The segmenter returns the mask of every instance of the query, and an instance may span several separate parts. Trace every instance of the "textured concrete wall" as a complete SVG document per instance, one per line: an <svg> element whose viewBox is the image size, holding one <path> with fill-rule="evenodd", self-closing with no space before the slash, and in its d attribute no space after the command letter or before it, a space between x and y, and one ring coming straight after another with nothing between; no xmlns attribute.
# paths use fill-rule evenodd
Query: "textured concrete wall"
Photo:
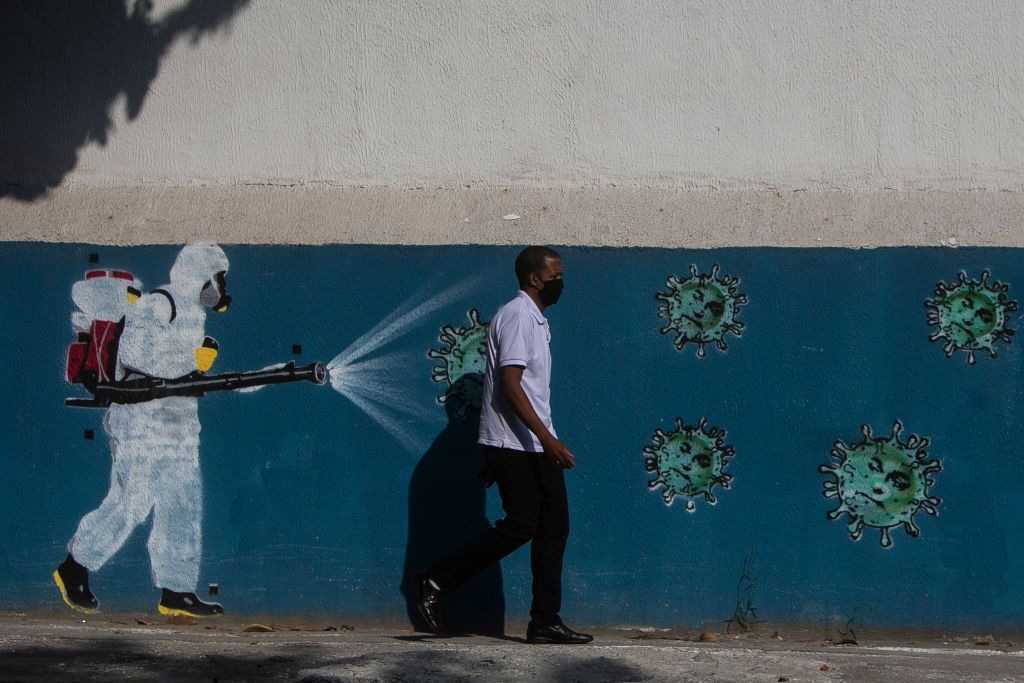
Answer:
<svg viewBox="0 0 1024 683"><path fill-rule="evenodd" d="M166 55L139 119L130 125L118 116L110 143L85 149L74 179L97 182L149 181L183 183L305 182L407 186L620 184L727 188L1021 189L1024 166L1024 17L1016 2L832 2L777 0L762 2L452 2L409 0L398 12L393 2L256 2L239 13L229 30L195 46L182 40Z"/></svg>
<svg viewBox="0 0 1024 683"><path fill-rule="evenodd" d="M230 11L199 22L176 3L161 2L145 21L63 5L39 18L38 2L8 11L5 62L12 65L0 145L0 179L14 186L37 182L62 191L32 197L40 208L25 213L9 199L0 199L4 239L70 239L100 242L173 241L200 235L227 241L379 242L518 241L501 223L460 231L456 222L473 215L464 191L512 188L516 201L486 200L488 217L544 207L550 217L537 232L551 241L590 244L678 244L681 233L692 246L735 244L938 244L944 239L970 244L1019 244L1016 222L1024 165L1024 17L1014 0L959 2L590 2L402 2L293 2L224 0ZM177 187L229 187L225 194L164 192ZM677 194L679 190L732 190L715 199ZM120 211L95 186L120 188ZM252 215L273 215L276 226L250 227ZM616 190L623 187L652 192L639 201ZM432 228L418 225L417 214L443 217ZM149 228L162 219L172 231L165 238ZM362 187L388 188L393 194L355 192ZM380 214L394 221L387 230L376 225ZM560 199L544 190L572 191ZM654 214L667 207L673 220ZM811 198L785 197L807 190Z"/></svg>
<svg viewBox="0 0 1024 683"><path fill-rule="evenodd" d="M60 377L68 341L69 290L87 268L128 267L149 290L165 282L177 245L201 239L280 246L228 246L236 303L207 326L221 343L218 370L259 368L292 357L327 360L356 339L388 342L367 355L360 391L298 386L201 399L204 516L201 584L219 583L229 611L404 617L409 574L499 516L498 503L468 482L478 462L472 423L435 403L445 391L445 335L467 326L472 307L486 320L512 291L508 268L518 245L529 241L576 245L564 250L570 289L553 315L557 425L586 463L571 478L575 542L567 559L566 614L590 623L715 623L736 613L743 563L756 548L757 605L766 618L921 626L1021 625L1020 353L1010 334L1024 277L1024 19L1016 2L272 2L231 0L148 3L12 1L0 5L0 319L9 320L11 362L0 412L13 417L0 436L0 509L12 528L0 539L0 575L11 588L6 607L58 604L49 576L79 519L102 499L110 477L102 411L64 407L72 388ZM658 433L707 417L734 449L734 487L697 511L666 507L650 490L644 447L657 450ZM691 266L740 278L743 334L699 359L690 345L677 352L655 295L676 296ZM521 553L452 601L452 617L523 615L528 601L528 566ZM156 598L146 573L144 530L96 574L95 586L106 610L150 607ZM847 474L872 486L833 497L847 470L830 469L833 443L855 448L864 425L886 438L898 419L919 471L889 450L876 470L867 457ZM965 271L962 290L930 325L923 304ZM856 504L886 494L885 521ZM776 249L767 247L931 246L929 249ZM681 330L696 300L678 301L673 324ZM455 281L474 280L460 297L438 295Z"/></svg>
<svg viewBox="0 0 1024 683"><path fill-rule="evenodd" d="M162 185L105 187L73 186L55 191L46 199L29 203L0 200L2 231L7 239L106 244L179 243L202 238L231 243L313 244L336 243L425 244L510 244L543 243L570 245L693 247L750 246L854 247L901 246L1024 246L1021 218L1024 213L1024 192L723 192L631 187L525 189L521 188L424 189L239 186L175 187Z"/></svg>

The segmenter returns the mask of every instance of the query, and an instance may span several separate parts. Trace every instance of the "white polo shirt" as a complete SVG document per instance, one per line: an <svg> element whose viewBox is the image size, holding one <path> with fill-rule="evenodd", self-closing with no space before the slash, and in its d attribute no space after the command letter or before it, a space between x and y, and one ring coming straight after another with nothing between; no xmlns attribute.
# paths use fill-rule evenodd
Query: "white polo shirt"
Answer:
<svg viewBox="0 0 1024 683"><path fill-rule="evenodd" d="M541 445L537 438L518 417L501 393L499 368L511 365L524 367L521 385L541 421L554 435L550 407L550 377L551 373L550 330L547 320L533 301L525 292L520 290L515 298L500 308L490 323L487 347L487 366L485 372L478 442L485 445L530 452L543 452Z"/></svg>

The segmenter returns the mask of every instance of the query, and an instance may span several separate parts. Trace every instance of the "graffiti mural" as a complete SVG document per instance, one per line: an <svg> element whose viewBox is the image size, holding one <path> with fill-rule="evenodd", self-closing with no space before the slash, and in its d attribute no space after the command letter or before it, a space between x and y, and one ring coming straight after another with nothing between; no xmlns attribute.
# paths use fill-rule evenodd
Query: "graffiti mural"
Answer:
<svg viewBox="0 0 1024 683"><path fill-rule="evenodd" d="M77 338L68 349L66 380L84 386L92 398L69 398L68 406L106 408L103 425L109 439L112 461L109 491L99 507L82 518L68 546L68 556L52 575L64 601L74 609L90 613L100 605L89 586L89 574L100 570L143 522L153 519L147 546L154 584L162 590L157 610L165 615L214 616L224 612L220 604L203 602L195 593L202 555L202 479L200 474L198 397L212 391L239 390L306 379L323 385L327 372L319 362L300 369L289 363L253 373L206 375L218 354L219 344L204 332L207 310L224 313L232 302L225 283L229 264L223 249L209 242L184 246L170 271L170 283L142 295L140 282L124 270L93 270L72 287L72 298L77 307L71 318Z"/></svg>
<svg viewBox="0 0 1024 683"><path fill-rule="evenodd" d="M698 346L697 357L705 357L705 345L712 343L721 351L727 350L725 336L731 333L739 338L744 325L736 319L741 306L747 303L747 297L737 291L738 279L730 276L718 277L719 267L716 263L709 274L701 274L695 265L691 265L689 276L681 280L671 274L667 279L665 292L656 292L655 297L661 302L658 306L658 316L669 320L659 331L663 334L674 333L673 345L681 351L688 342Z"/></svg>
<svg viewBox="0 0 1024 683"><path fill-rule="evenodd" d="M896 421L890 437L874 437L869 425L862 425L863 440L849 445L840 440L833 445L831 456L836 462L830 465L820 465L819 472L833 476L835 480L824 482L823 495L827 498L838 498L840 502L837 508L826 514L832 521L846 514L851 520L846 528L852 540L859 540L865 527L880 529L882 548L890 548L893 543L889 529L902 525L908 536L917 537L920 532L913 518L920 510L935 516L942 499L928 494L934 482L930 475L942 471L941 463L928 459L929 439L912 434L902 441L903 423Z"/></svg>
<svg viewBox="0 0 1024 683"><path fill-rule="evenodd" d="M444 393L436 398L439 405L454 401L458 418L465 421L473 409L480 409L483 387L483 380L487 359L486 348L489 323L481 323L477 309L471 309L466 313L470 324L457 328L444 324L439 335L440 349L429 349L427 356L441 362L433 367L432 378L434 382L447 385Z"/></svg>
<svg viewBox="0 0 1024 683"><path fill-rule="evenodd" d="M994 345L997 341L1010 342L1014 333L1007 325L1009 314L1018 309L1018 302L1007 298L1008 285L998 282L988 283L989 271L983 271L979 280L968 279L965 271L960 271L958 282L950 285L940 282L935 289L936 299L926 299L925 306L931 309L928 313L928 323L938 328L928 337L930 341L945 340L943 349L947 357L951 357L958 349L967 353L967 363L973 365L975 361L975 351L983 350L992 358L998 356Z"/></svg>
<svg viewBox="0 0 1024 683"><path fill-rule="evenodd" d="M668 433L656 428L652 438L653 444L643 448L646 471L656 476L648 482L648 489L662 488L661 495L666 505L670 505L676 497L686 497L686 511L693 512L696 507L693 499L701 494L708 504L713 505L718 501L711 490L717 485L729 490L732 476L724 471L735 452L732 447L725 444L725 431L714 427L707 427L706 419L702 417L696 426L685 426L680 418L676 418L676 429Z"/></svg>

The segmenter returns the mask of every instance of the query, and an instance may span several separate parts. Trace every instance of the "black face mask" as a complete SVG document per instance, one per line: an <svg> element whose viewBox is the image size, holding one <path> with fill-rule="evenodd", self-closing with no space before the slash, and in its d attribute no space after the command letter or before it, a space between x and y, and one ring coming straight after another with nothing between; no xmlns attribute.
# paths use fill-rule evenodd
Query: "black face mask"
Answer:
<svg viewBox="0 0 1024 683"><path fill-rule="evenodd" d="M564 285L563 279L542 280L544 287L539 293L540 301L547 307L553 305L558 301L562 293Z"/></svg>

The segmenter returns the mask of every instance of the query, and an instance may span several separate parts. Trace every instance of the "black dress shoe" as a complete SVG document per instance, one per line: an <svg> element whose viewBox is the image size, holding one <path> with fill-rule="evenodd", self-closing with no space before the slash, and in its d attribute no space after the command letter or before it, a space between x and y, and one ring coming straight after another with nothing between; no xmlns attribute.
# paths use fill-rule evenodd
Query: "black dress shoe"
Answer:
<svg viewBox="0 0 1024 683"><path fill-rule="evenodd" d="M435 586L426 575L421 575L416 578L418 590L417 606L430 631L439 634L442 630L440 603L443 592Z"/></svg>
<svg viewBox="0 0 1024 683"><path fill-rule="evenodd" d="M539 643L574 644L584 644L592 641L594 636L574 631L563 624L548 626L540 626L531 621L528 626L527 635L527 642L532 644Z"/></svg>

